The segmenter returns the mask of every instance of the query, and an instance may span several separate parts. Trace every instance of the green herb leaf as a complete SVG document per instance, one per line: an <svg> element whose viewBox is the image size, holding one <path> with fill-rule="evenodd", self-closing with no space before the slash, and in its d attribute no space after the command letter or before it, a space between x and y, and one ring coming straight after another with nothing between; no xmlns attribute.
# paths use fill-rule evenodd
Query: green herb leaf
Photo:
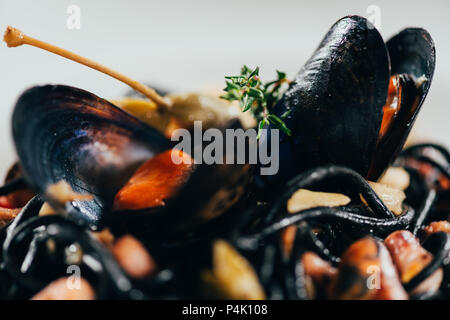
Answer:
<svg viewBox="0 0 450 320"><path fill-rule="evenodd" d="M248 77L250 79L256 75L259 75L259 67L256 67L250 74Z"/></svg>
<svg viewBox="0 0 450 320"><path fill-rule="evenodd" d="M292 111L293 110L289 110L287 111L280 116L280 119L284 120Z"/></svg>
<svg viewBox="0 0 450 320"><path fill-rule="evenodd" d="M251 88L253 87L249 88L248 93L249 96L262 100L264 100L264 94L262 90L255 88Z"/></svg>
<svg viewBox="0 0 450 320"><path fill-rule="evenodd" d="M252 69L245 65L242 66L240 75L234 76L226 76L226 88L224 88L225 94L220 97L229 101L238 101L243 112L250 111L258 122L258 140L264 126L270 123L290 136L291 132L287 127L283 120L289 115L290 111L285 112L280 118L271 113L272 110L281 97L284 90L285 84L289 83L285 73L277 70L277 79L266 83L261 82L259 75L259 67Z"/></svg>
<svg viewBox="0 0 450 320"><path fill-rule="evenodd" d="M271 113L268 117L269 122L276 126L279 129L289 136L291 135L291 133L290 129L286 127L285 123L278 117L272 114Z"/></svg>

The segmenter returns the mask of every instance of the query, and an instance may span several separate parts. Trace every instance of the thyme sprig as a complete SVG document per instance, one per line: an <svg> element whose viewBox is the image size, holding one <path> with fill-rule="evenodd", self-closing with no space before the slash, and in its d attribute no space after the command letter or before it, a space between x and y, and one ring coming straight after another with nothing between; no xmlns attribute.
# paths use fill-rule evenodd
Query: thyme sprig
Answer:
<svg viewBox="0 0 450 320"><path fill-rule="evenodd" d="M289 83L284 72L277 71L277 79L269 82L263 83L259 76L259 67L252 69L244 65L241 69L240 75L236 76L225 76L226 86L224 89L225 93L221 98L231 101L238 101L243 112L250 111L258 122L258 134L257 138L259 139L263 128L270 123L283 132L290 136L291 132L283 120L288 116L289 111L279 117L272 113L274 106L280 100L286 86L283 85Z"/></svg>

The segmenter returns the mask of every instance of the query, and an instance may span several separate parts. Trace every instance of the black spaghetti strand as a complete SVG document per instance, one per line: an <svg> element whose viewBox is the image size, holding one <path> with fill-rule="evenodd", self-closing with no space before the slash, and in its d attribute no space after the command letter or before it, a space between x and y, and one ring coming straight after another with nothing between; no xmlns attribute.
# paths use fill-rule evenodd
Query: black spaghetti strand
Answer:
<svg viewBox="0 0 450 320"><path fill-rule="evenodd" d="M450 179L450 169L447 165L447 168L445 168L440 164L434 160L426 156L418 156L414 158L417 160L431 165L448 179Z"/></svg>
<svg viewBox="0 0 450 320"><path fill-rule="evenodd" d="M409 147L405 149L401 152L400 157L407 156L414 156L423 151L427 149L432 149L438 152L446 159L447 163L450 163L450 152L444 147L440 145L431 143L426 143L422 144L417 144L413 146Z"/></svg>
<svg viewBox="0 0 450 320"><path fill-rule="evenodd" d="M437 200L437 193L434 189L430 189L427 194L421 208L418 211L415 218L414 219L412 225L412 231L415 236L417 236L417 234L421 228L425 220L428 216Z"/></svg>
<svg viewBox="0 0 450 320"><path fill-rule="evenodd" d="M25 180L22 178L17 178L13 180L12 180L9 182L0 187L0 196L9 194L9 193L26 188L27 186Z"/></svg>
<svg viewBox="0 0 450 320"><path fill-rule="evenodd" d="M241 248L253 248L257 247L259 241L270 235L283 229L291 225L297 224L301 222L316 219L325 219L328 221L340 221L345 222L376 231L387 232L405 228L409 225L414 215L414 210L410 209L404 214L398 218L386 219L382 219L365 216L346 211L346 208L335 208L322 207L302 211L281 219L257 233L241 237L237 242Z"/></svg>
<svg viewBox="0 0 450 320"><path fill-rule="evenodd" d="M131 284L112 256L105 250L99 242L90 237L88 233L75 223L59 215L50 215L52 216L34 217L14 228L5 241L3 247L3 258L6 269L11 276L19 283L23 286L33 290L40 288L44 285L41 280L31 277L17 266L13 257L17 253L14 249L21 243L15 243L23 240L27 234L31 233L44 227L43 232L38 232L39 242L42 242L49 238L59 237L63 239L71 240L80 244L85 255L89 255L89 252L95 253L91 256L99 260L100 263L95 265L101 266L101 270L92 270L99 274L100 283L97 294L101 297L109 291L107 289L108 283L112 283L113 287L117 293L124 297L129 297L132 288ZM51 232L47 231L51 227ZM36 238L34 236L31 241Z"/></svg>
<svg viewBox="0 0 450 320"><path fill-rule="evenodd" d="M299 188L307 188L317 184L328 180L337 178L343 183L345 183L355 191L362 195L371 209L378 218L392 218L396 216L389 210L363 177L356 172L348 168L331 165L330 166L320 167L307 171L306 173L300 174L289 181L285 190L272 205L268 212L264 221L266 224L271 222L281 209L285 207L287 201Z"/></svg>

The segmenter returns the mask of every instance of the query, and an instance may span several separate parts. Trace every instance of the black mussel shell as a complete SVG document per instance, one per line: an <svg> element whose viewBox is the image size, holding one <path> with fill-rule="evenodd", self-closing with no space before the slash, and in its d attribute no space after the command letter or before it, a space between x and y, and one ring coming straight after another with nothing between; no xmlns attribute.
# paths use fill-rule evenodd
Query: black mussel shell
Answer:
<svg viewBox="0 0 450 320"><path fill-rule="evenodd" d="M422 29L407 29L395 36L385 44L380 34L365 18L357 16L347 16L334 24L313 55L301 69L275 109L278 116L291 111L285 123L292 131L292 137L283 136L280 145L280 171L276 178L269 179L268 183L276 186L286 181L294 174L319 165L334 164L350 167L368 179L377 180L402 148L430 86L435 64L435 52L433 43L428 33ZM401 107L387 135L379 139L384 107L386 100L391 75L398 75L402 86Z"/></svg>
<svg viewBox="0 0 450 320"><path fill-rule="evenodd" d="M90 201L72 201L73 214L91 223L97 223L103 210L110 206L110 201L141 163L171 146L169 141L159 133L110 103L84 90L60 85L48 85L40 87L33 87L21 95L15 107L13 115L13 136L18 156L26 178L31 186L44 195L48 186L63 179L70 184L76 192L93 194L95 198Z"/></svg>
<svg viewBox="0 0 450 320"><path fill-rule="evenodd" d="M388 40L386 44L389 52L391 65L391 74L407 74L419 78L424 75L427 81L424 80L422 90L423 92L422 103L425 98L430 87L434 72L436 56L434 43L430 35L426 30L419 28L407 28Z"/></svg>
<svg viewBox="0 0 450 320"><path fill-rule="evenodd" d="M196 164L190 177L172 198L166 200L166 206L146 209L116 211L111 213L109 223L119 230L123 227L120 223L126 215L128 222L122 233L132 230L134 234L153 232L153 238L158 234L157 239L173 236L184 230L192 230L200 228L204 225L209 228L206 223L217 218L228 211L230 216L239 215L238 209L246 199L247 187L252 180L253 166L249 164L237 164L236 151L226 149L223 155L223 163L211 164ZM243 129L239 120L232 120L221 131L224 140L226 136L225 129ZM226 159L234 158L234 163L227 164ZM225 139L221 144L226 145ZM193 148L198 148L194 143ZM210 223L210 227L216 223ZM206 147L204 142L202 148ZM192 148L190 155L194 152ZM170 216L170 221L166 220Z"/></svg>
<svg viewBox="0 0 450 320"><path fill-rule="evenodd" d="M281 152L280 167L289 176L315 166L329 164L337 164L349 167L366 177L374 153L382 118L382 108L386 102L389 79L389 59L385 44L380 34L366 19L356 16L350 16L342 19L333 25L313 55L300 70L290 87L276 107L276 113L280 114L292 110L285 123L292 131L292 137L283 137L280 147ZM288 165L283 165L283 160Z"/></svg>
<svg viewBox="0 0 450 320"><path fill-rule="evenodd" d="M373 160L373 164L369 172L368 178L374 180L382 174L385 169L395 158L402 149L421 107L428 93L433 77L435 66L435 47L432 38L426 30L418 28L407 28L395 36L388 40L386 44L389 52L391 65L391 75L401 75L402 94L401 101L401 108L393 126L393 130L383 140L379 141L377 148L376 156Z"/></svg>
<svg viewBox="0 0 450 320"><path fill-rule="evenodd" d="M167 206L130 211L112 211L112 204L115 196L142 163L163 151L173 147L174 143L152 128L105 100L83 90L65 86L52 86L32 87L20 97L15 107L13 115L13 136L16 148L25 177L31 186L44 195L48 186L62 180L68 182L76 192L94 194L94 199L90 201L73 201L64 208L72 217L79 218L95 226L101 226L106 223L127 228L132 225L150 227L167 232L210 220L220 215L239 201L251 177L251 166L243 164L216 164L210 165L196 164L188 180L172 198L167 200ZM235 121L226 128L240 127L239 121ZM60 205L58 201L47 197L51 204Z"/></svg>
<svg viewBox="0 0 450 320"><path fill-rule="evenodd" d="M398 81L401 88L400 106L401 106L386 135L380 138L376 146L376 150L373 157L369 171L366 178L375 182L380 177L385 170L394 160L403 147L404 144L420 108L419 102L420 96L420 92L416 85L416 80L407 74L400 74L398 77Z"/></svg>

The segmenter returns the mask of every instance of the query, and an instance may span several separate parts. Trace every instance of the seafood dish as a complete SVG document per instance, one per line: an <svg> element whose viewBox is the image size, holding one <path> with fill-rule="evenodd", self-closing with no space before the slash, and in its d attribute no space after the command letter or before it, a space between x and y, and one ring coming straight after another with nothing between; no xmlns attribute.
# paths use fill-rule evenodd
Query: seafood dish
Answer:
<svg viewBox="0 0 450 320"><path fill-rule="evenodd" d="M106 299L142 300L151 299L284 299L295 300L330 299L363 300L450 299L450 152L434 142L416 144L406 141L431 86L435 67L435 47L429 32L420 28L406 28L385 42L377 29L361 16L346 16L334 23L311 56L292 80L279 70L275 81L261 82L259 68L243 67L239 75L225 77L225 91L180 93L160 88L151 88L84 57L36 39L10 26L3 37L8 47L27 45L41 48L107 74L129 85L133 90L117 100L106 100L86 90L64 85L38 85L20 94L13 109L11 126L17 161L10 169L0 190L0 299ZM174 136L191 136L194 143L182 148ZM229 132L235 133L236 143L229 148ZM200 125L204 131L203 140L196 139ZM211 146L227 145L223 150ZM267 166L277 163L272 172Z"/></svg>

